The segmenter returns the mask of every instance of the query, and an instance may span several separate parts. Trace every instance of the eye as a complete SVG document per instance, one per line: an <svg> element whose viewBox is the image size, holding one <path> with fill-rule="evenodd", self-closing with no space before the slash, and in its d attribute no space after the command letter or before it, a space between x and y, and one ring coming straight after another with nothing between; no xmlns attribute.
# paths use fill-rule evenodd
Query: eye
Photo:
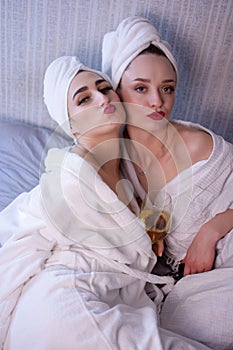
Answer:
<svg viewBox="0 0 233 350"><path fill-rule="evenodd" d="M138 86L135 88L135 92L136 91L140 93L142 93L146 91L146 88L143 86Z"/></svg>
<svg viewBox="0 0 233 350"><path fill-rule="evenodd" d="M89 98L89 96L85 96L85 97L79 99L78 102L78 106L80 106L80 105L85 103L88 102Z"/></svg>
<svg viewBox="0 0 233 350"><path fill-rule="evenodd" d="M110 91L113 90L112 86L110 85L103 87L99 89L100 92L104 94L106 94Z"/></svg>
<svg viewBox="0 0 233 350"><path fill-rule="evenodd" d="M174 86L166 86L162 88L162 91L167 94L172 94L175 90Z"/></svg>

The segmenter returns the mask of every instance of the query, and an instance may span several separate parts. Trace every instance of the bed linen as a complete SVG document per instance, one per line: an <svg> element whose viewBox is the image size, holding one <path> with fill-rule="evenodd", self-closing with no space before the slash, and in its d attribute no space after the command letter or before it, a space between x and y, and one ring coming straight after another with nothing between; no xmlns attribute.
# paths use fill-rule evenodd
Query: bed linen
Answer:
<svg viewBox="0 0 233 350"><path fill-rule="evenodd" d="M80 157L70 153L65 150L50 150L46 165L46 172L42 177L39 185L29 193L22 194L0 214L0 234L3 245L0 251L0 276L2 283L0 293L0 339L1 349L9 350L14 349L78 349L93 349L97 346L102 349L166 349L175 348L175 344L181 349L208 349L201 344L190 341L169 331L159 329L157 319L158 307L164 295L173 286L173 280L169 277L162 277L149 274L156 262L156 258L151 249L150 239L145 232L144 225L116 196L99 177L94 169ZM154 289L153 302L145 291L146 283ZM96 212L102 212L101 221Z"/></svg>

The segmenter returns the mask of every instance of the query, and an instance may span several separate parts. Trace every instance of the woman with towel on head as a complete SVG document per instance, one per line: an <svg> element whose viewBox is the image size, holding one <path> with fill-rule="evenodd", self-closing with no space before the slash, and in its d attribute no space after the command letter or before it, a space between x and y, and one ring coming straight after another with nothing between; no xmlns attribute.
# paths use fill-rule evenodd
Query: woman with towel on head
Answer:
<svg viewBox="0 0 233 350"><path fill-rule="evenodd" d="M142 201L146 193L158 192L162 188L169 192L173 199L173 218L172 229L166 239L167 246L166 253L169 262L176 270L181 261L185 264L184 275L206 271L212 269L215 257L216 245L233 227L233 196L230 195L233 182L233 146L207 129L195 124L178 120L170 121L175 98L175 93L178 77L178 66L168 43L162 40L156 29L150 21L141 17L135 16L124 19L118 26L116 31L107 33L104 37L102 55L102 70L111 77L113 84L125 106L127 113L127 124L123 135L128 140L128 153L134 164L128 176L132 178L132 173L137 174L137 179L133 178ZM162 255L163 245L158 254Z"/></svg>
<svg viewBox="0 0 233 350"><path fill-rule="evenodd" d="M40 184L30 192L22 194L0 214L0 235L3 246L0 251L0 349L8 350L29 349L37 350L48 349L64 350L79 349L91 350L98 349L174 349L173 344L181 349L207 349L206 347L164 330L160 330L157 321L157 306L163 298L163 292L156 285L161 283L165 293L172 288L173 280L169 277L156 276L150 273L157 260L151 249L150 239L145 232L144 225L133 212L134 203L128 182L123 181L119 164L120 160L120 150L119 135L121 126L125 119L125 114L121 104L108 79L101 73L84 66L76 57L64 56L51 63L46 72L44 83L44 97L49 113L67 133L75 139L75 146L65 149L51 149L46 159L46 169L40 180ZM154 302L145 292L146 283L151 286Z"/></svg>
<svg viewBox="0 0 233 350"><path fill-rule="evenodd" d="M125 113L117 95L113 90L110 81L101 73L90 69L81 64L77 57L60 57L51 64L46 71L44 83L44 99L50 114L66 132L79 142L69 149L51 149L46 160L46 172L42 175L39 186L30 192L19 196L0 216L0 232L3 244L0 253L0 276L2 281L0 295L0 329L1 349L24 349L94 349L97 343L101 349L111 348L111 341L123 349L122 345L131 315L137 318L144 311L157 330L156 315L156 307L143 291L146 281L160 281L149 274L155 260L142 224L132 212L122 183L119 162L120 158L119 131L125 120ZM141 307L134 312L133 308L135 301ZM3 236L13 234L4 244ZM125 311L129 316L122 321L121 316ZM118 336L118 328L123 329Z"/></svg>
<svg viewBox="0 0 233 350"><path fill-rule="evenodd" d="M178 68L168 43L162 40L156 29L150 21L142 17L134 16L122 21L115 31L107 33L104 37L102 55L103 59L102 68L112 79L114 87L124 103L127 114L127 121L124 131L128 155L132 162L127 164L128 176L133 181L137 194L143 202L147 193L152 194L161 190L168 192L172 198L173 213L170 231L165 240L165 250L160 264L155 265L154 273L176 274L183 261L184 265L184 275L188 275L176 284L165 300L161 315L161 323L163 327L204 343L217 350L232 349L233 345L232 311L233 271L233 198L232 190L233 180L233 145L211 131L199 125L178 120L170 120L175 97L175 91L178 79ZM160 256L163 251L163 246L160 251Z"/></svg>

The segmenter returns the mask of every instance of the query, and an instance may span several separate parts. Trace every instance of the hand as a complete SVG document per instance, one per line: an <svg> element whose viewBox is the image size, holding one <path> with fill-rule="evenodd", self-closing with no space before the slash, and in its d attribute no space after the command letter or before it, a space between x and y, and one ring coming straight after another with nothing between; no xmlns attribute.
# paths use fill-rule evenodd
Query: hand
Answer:
<svg viewBox="0 0 233 350"><path fill-rule="evenodd" d="M233 227L233 209L227 209L225 212L217 214L217 215L203 225L198 232L187 251L186 255L182 262L185 264L184 272L184 276L196 273L208 271L213 268L216 250L216 246L217 242L229 232Z"/></svg>
<svg viewBox="0 0 233 350"><path fill-rule="evenodd" d="M233 227L233 209L227 209L225 212L217 214L217 215L203 225L195 237L188 250L185 257L182 262L185 264L184 275L203 272L211 270L213 268L216 250L216 246L217 242L229 232Z"/></svg>
<svg viewBox="0 0 233 350"><path fill-rule="evenodd" d="M185 258L181 261L185 264L184 271L184 276L191 274L199 273L208 271L212 269L214 262L216 250L216 235L211 231L207 231L203 230L203 226L195 237L187 251Z"/></svg>

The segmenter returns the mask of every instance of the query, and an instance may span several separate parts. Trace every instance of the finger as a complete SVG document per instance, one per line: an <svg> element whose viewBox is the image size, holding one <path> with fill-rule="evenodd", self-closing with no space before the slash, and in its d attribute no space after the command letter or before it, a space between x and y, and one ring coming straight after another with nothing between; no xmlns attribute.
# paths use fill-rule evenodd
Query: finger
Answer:
<svg viewBox="0 0 233 350"><path fill-rule="evenodd" d="M157 255L161 257L163 253L164 249L164 240L159 240L157 243Z"/></svg>
<svg viewBox="0 0 233 350"><path fill-rule="evenodd" d="M190 265L185 264L184 268L184 272L183 275L185 276L191 274L191 270L189 266Z"/></svg>
<svg viewBox="0 0 233 350"><path fill-rule="evenodd" d="M152 245L152 249L156 255L157 256L162 256L164 248L164 245L163 240L159 240L157 241Z"/></svg>

